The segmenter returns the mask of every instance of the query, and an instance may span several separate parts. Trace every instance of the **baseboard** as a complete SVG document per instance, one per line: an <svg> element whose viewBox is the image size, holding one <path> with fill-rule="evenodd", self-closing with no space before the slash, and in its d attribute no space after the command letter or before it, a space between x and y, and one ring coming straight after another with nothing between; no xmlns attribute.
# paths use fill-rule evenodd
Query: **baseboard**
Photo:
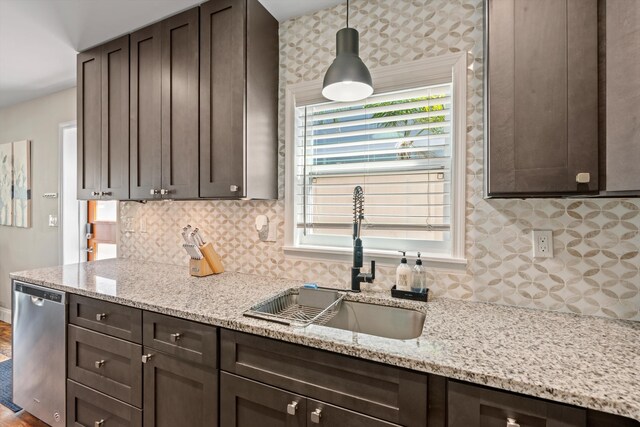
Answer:
<svg viewBox="0 0 640 427"><path fill-rule="evenodd" d="M11 310L8 308L0 307L0 321L2 321L7 323L11 323Z"/></svg>

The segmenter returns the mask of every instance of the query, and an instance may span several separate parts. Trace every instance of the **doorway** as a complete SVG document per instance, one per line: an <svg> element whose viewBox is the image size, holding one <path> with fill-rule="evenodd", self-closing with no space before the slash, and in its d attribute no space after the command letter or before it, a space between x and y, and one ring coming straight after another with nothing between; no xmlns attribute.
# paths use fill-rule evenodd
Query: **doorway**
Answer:
<svg viewBox="0 0 640 427"><path fill-rule="evenodd" d="M75 122L68 122L60 125L60 207L59 211L60 237L60 260L62 264L72 264L82 262L113 258L117 256L116 242L117 232L117 219L118 201L85 201L77 199L77 128Z"/></svg>

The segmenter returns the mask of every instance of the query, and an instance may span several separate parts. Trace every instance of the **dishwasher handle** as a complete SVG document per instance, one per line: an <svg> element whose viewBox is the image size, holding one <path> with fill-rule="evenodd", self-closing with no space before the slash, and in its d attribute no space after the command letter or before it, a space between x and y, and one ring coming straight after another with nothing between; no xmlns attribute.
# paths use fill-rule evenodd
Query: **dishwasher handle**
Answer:
<svg viewBox="0 0 640 427"><path fill-rule="evenodd" d="M30 298L32 303L37 306L43 306L44 304L44 298L41 297L31 296L31 298Z"/></svg>

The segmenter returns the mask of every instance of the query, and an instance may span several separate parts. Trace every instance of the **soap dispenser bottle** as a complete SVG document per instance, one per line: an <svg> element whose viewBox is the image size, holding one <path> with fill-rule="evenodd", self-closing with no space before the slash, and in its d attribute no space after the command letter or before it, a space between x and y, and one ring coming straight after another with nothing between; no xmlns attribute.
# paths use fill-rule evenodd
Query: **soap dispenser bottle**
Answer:
<svg viewBox="0 0 640 427"><path fill-rule="evenodd" d="M401 290L410 291L412 284L412 268L408 265L405 251L400 251L403 255L400 265L396 268L396 289Z"/></svg>
<svg viewBox="0 0 640 427"><path fill-rule="evenodd" d="M416 263L413 269L413 283L411 289L412 292L419 293L426 293L427 289L427 275L426 270L422 264L421 255L418 251Z"/></svg>

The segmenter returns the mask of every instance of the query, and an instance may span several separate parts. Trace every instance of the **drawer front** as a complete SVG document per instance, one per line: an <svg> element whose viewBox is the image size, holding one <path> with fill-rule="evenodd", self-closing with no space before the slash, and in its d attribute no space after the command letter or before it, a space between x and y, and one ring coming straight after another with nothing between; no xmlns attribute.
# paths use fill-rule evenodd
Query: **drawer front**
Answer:
<svg viewBox="0 0 640 427"><path fill-rule="evenodd" d="M67 371L68 377L73 380L137 407L141 407L142 401L142 365L141 361L142 349L140 345L132 343L72 325L68 326L68 340Z"/></svg>
<svg viewBox="0 0 640 427"><path fill-rule="evenodd" d="M424 427L427 422L427 376L407 370L270 339L228 330L221 330L221 369L245 377L389 422L403 425Z"/></svg>
<svg viewBox="0 0 640 427"><path fill-rule="evenodd" d="M488 427L509 425L509 419L514 420L510 423L522 427L586 427L586 410L566 405L495 390L456 381L448 380L448 427L464 426L469 427Z"/></svg>
<svg viewBox="0 0 640 427"><path fill-rule="evenodd" d="M141 310L117 304L72 294L69 299L69 323L110 335L119 338L138 343L142 343L142 314Z"/></svg>
<svg viewBox="0 0 640 427"><path fill-rule="evenodd" d="M213 368L217 368L217 328L207 325L150 312L144 311L143 316L143 342L145 347L150 347L185 360L202 364Z"/></svg>
<svg viewBox="0 0 640 427"><path fill-rule="evenodd" d="M67 425L77 427L142 427L142 411L138 409L70 380L67 380Z"/></svg>

